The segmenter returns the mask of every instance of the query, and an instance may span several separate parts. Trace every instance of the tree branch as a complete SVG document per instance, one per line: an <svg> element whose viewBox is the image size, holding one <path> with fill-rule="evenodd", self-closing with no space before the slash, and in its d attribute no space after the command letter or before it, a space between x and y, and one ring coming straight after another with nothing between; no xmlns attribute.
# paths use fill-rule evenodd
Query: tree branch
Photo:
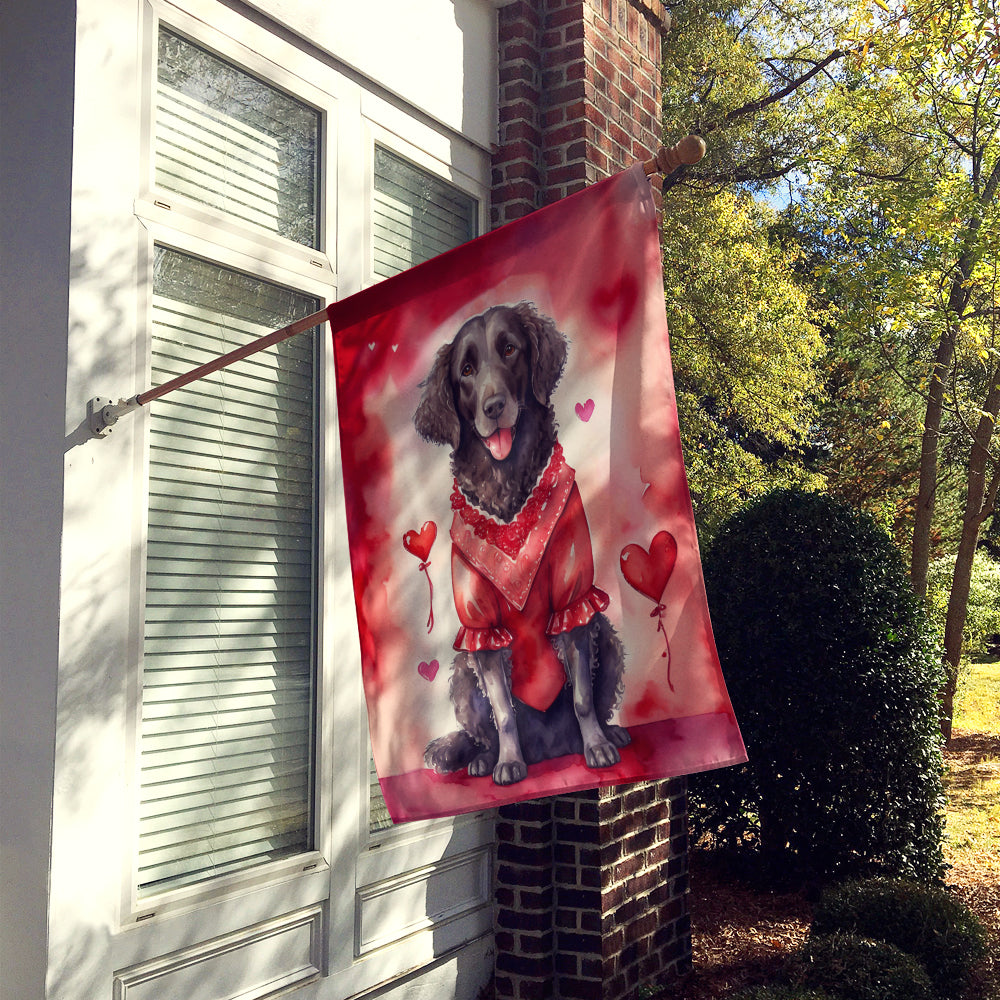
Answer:
<svg viewBox="0 0 1000 1000"><path fill-rule="evenodd" d="M847 55L847 51L842 49L835 49L819 62L814 65L809 71L794 79L786 86L777 91L730 111L717 123L702 127L701 134L707 134L739 118L754 114L775 103L780 101L823 71L828 66Z"/></svg>

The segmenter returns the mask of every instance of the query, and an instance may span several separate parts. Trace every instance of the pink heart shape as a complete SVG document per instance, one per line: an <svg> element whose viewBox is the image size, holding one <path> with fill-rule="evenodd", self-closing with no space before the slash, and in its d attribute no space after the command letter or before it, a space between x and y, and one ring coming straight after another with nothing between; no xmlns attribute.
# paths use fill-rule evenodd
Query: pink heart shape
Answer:
<svg viewBox="0 0 1000 1000"><path fill-rule="evenodd" d="M593 414L595 406L593 399L589 399L584 403L577 403L575 406L577 416L584 422L588 422Z"/></svg>
<svg viewBox="0 0 1000 1000"><path fill-rule="evenodd" d="M426 681L433 681L437 674L440 666L438 660L435 659L429 662L421 661L418 666L418 672Z"/></svg>

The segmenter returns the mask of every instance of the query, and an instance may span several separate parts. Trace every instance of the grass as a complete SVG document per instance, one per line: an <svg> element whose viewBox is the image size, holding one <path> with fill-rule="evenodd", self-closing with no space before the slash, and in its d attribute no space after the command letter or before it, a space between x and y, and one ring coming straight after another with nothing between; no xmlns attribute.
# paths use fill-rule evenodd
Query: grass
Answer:
<svg viewBox="0 0 1000 1000"><path fill-rule="evenodd" d="M961 673L956 699L955 727L965 730L1000 736L1000 667L1000 660L976 662Z"/></svg>
<svg viewBox="0 0 1000 1000"><path fill-rule="evenodd" d="M979 863L991 861L1000 876L1000 661L974 664L963 673L957 695L953 734L948 750L949 768L947 779L947 853L949 862L954 866L974 860Z"/></svg>
<svg viewBox="0 0 1000 1000"><path fill-rule="evenodd" d="M985 1000L1000 1000L1000 959L997 954L1000 943L1000 661L974 663L962 673L957 694L952 737L946 749L946 831L945 856L950 866L946 882L986 925L991 937L992 953L984 965L977 995Z"/></svg>

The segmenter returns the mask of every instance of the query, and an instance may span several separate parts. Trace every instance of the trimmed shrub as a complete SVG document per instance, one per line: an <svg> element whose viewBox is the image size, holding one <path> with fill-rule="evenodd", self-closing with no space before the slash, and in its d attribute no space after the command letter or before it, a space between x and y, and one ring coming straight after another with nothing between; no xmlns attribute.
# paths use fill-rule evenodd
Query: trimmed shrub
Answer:
<svg viewBox="0 0 1000 1000"><path fill-rule="evenodd" d="M816 906L812 931L814 935L848 932L890 943L918 959L926 969L938 993L944 997L960 997L974 966L987 955L987 940L983 926L967 907L942 888L923 886L901 879L873 879L827 888Z"/></svg>
<svg viewBox="0 0 1000 1000"><path fill-rule="evenodd" d="M841 1000L934 1000L934 992L928 974L918 960L890 944L847 934L832 934L810 939L800 954L794 976L803 987L824 989Z"/></svg>
<svg viewBox="0 0 1000 1000"><path fill-rule="evenodd" d="M888 535L867 516L832 497L781 489L742 510L722 528L705 556L704 569L715 634L732 702L747 746L750 763L690 778L693 833L711 833L721 847L751 848L754 864L773 872L820 878L885 874L932 880L943 874L943 785L937 694L943 679L940 657L923 606L913 593L898 553Z"/></svg>

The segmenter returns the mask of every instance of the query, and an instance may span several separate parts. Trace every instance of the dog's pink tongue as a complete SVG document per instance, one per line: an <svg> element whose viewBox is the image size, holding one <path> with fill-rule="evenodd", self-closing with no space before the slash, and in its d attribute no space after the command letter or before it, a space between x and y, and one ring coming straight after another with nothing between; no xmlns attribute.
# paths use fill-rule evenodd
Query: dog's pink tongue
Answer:
<svg viewBox="0 0 1000 1000"><path fill-rule="evenodd" d="M495 460L502 461L509 455L512 445L512 434L510 428L501 428L487 438L486 443Z"/></svg>

